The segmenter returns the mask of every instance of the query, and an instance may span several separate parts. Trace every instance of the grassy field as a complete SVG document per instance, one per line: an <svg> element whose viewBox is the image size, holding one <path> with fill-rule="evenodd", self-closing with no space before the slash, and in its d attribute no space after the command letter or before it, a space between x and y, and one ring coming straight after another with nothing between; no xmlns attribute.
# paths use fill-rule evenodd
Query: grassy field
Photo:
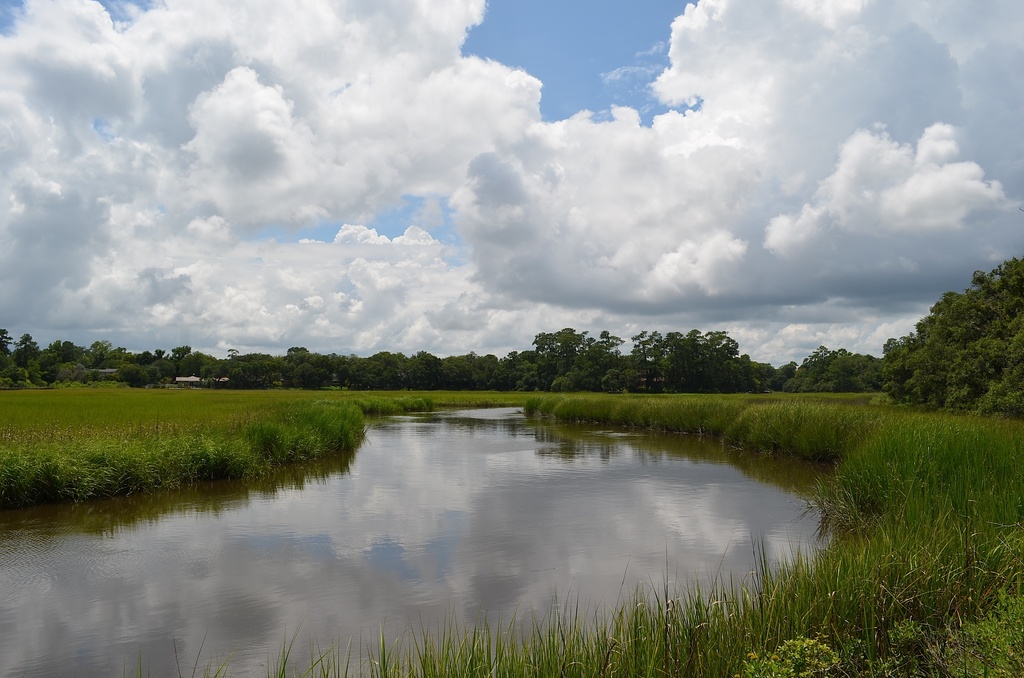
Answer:
<svg viewBox="0 0 1024 678"><path fill-rule="evenodd" d="M36 474L35 496L53 500L80 498L80 484L51 495L58 469L111 462L117 445L131 458L154 448L173 460L179 447L191 445L208 465L184 463L180 484L214 469L244 475L249 472L209 452L214 441L255 450L256 470L306 455L315 441L328 441L327 449L358 444L358 438L331 438L336 422L352 414L353 430L361 434L363 412L389 412L447 406L525 405L529 412L569 420L611 423L691 434L723 436L729 443L771 454L796 455L836 466L834 475L816 489L813 501L833 539L818 555L759 572L751 582L723 582L711 589L690 588L629 591L618 608L590 613L563 607L522 628L447 625L349 651L347 641L310 656L307 675L442 676L709 676L756 678L804 676L1024 676L1024 473L1024 426L1021 422L914 412L870 404L866 398L745 396L524 396L520 394L393 394L273 392L110 392L24 392L0 394L0 484L7 505L17 504L25 459L70 454L73 462L49 461ZM278 675L289 675L285 648Z"/></svg>

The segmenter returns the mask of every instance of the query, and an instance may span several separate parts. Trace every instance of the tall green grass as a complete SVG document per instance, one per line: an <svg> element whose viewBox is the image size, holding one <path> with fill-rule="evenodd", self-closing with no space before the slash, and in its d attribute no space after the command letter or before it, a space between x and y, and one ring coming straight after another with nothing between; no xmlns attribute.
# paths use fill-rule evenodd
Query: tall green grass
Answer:
<svg viewBox="0 0 1024 678"><path fill-rule="evenodd" d="M814 399L778 399L759 396L621 396L593 395L589 396L534 396L525 402L525 411L529 414L552 416L562 420L600 422L699 435L722 436L734 444L756 451L787 454L818 461L837 461L877 431L885 418L882 408L850 405Z"/></svg>
<svg viewBox="0 0 1024 678"><path fill-rule="evenodd" d="M455 406L520 405L526 396L519 394L433 392L271 391L91 389L87 390L33 390L0 392L0 509L52 502L76 501L174 488L201 480L260 477L275 465L316 459L330 452L354 450L363 438L364 415L390 415Z"/></svg>
<svg viewBox="0 0 1024 678"><path fill-rule="evenodd" d="M529 412L580 421L597 421L723 436L734 444L775 454L788 454L837 463L835 474L816 489L812 506L822 514L822 528L834 538L818 555L760 571L751 583L684 595L689 614L678 626L690 640L699 628L708 631L697 654L705 664L696 672L677 675L737 676L751 654L770 655L787 640L822 636L843 660L833 675L958 675L942 649L952 636L984 615L1004 595L1020 596L1024 575L1024 424L1019 422L914 412L812 399L763 400L756 397L687 396L671 398L569 396L535 398L526 405ZM715 615L693 614L713 600ZM909 665L918 673L900 672Z"/></svg>
<svg viewBox="0 0 1024 678"><path fill-rule="evenodd" d="M128 495L177 487L204 480L260 477L277 465L313 460L331 453L355 450L362 440L365 426L364 416L434 409L431 398L409 393L392 395L287 391L244 392L98 389L94 390L18 391L0 393L0 508Z"/></svg>

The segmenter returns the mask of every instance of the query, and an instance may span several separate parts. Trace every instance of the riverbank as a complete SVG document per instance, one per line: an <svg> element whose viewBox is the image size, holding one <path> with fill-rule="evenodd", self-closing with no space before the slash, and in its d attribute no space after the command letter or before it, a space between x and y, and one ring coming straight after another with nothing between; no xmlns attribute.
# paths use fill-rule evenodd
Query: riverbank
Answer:
<svg viewBox="0 0 1024 678"><path fill-rule="evenodd" d="M658 398L632 397L572 396L536 398L527 404L527 411L563 419L641 426L695 434L720 435L735 444L772 453L791 454L837 463L835 477L819 486L812 502L834 539L818 556L761 572L743 588L725 585L714 591L686 592L678 603L664 597L652 606L635 605L623 613L652 634L661 628L663 638L642 653L653 663L660 655L662 666L680 656L688 658L666 675L765 676L800 675L786 672L785 653L821 653L831 668L810 675L998 675L1019 675L1021 642L1012 620L1021 614L1020 586L1024 580L1024 478L1019 470L1024 462L1024 424L1016 421L911 412L888 407L855 406L806 399L764 400L754 397L683 396ZM997 621L986 626L987 640L978 640L980 626L992 614Z"/></svg>
<svg viewBox="0 0 1024 678"><path fill-rule="evenodd" d="M521 628L444 624L352 647L347 639L308 660L315 675L704 676L927 676L1024 675L1021 585L1024 581L1024 482L1019 471L1024 460L1024 426L1022 422L924 413L833 398L738 396L530 396L509 393L536 415L723 437L730 443L772 454L796 455L836 466L834 476L815 490L813 504L833 538L821 553L775 568L761 567L752 580L699 588L684 582L624 592L619 607L598 613L562 606L531 624L524 611L525 637ZM276 464L274 450L291 449L288 421L303 431L317 428L296 411L334 416L345 409L384 412L392 408L516 404L499 394L481 402L479 394L400 394L269 392L256 394L247 409L231 394L167 394L151 402L145 418L119 398L87 402L61 401L62 416L35 406L24 411L41 413L20 425L7 423L16 406L6 410L0 434L3 450L16 435L31 444L59 446L118 430L123 437L106 440L171 439L220 427L264 453L262 464Z"/></svg>
<svg viewBox="0 0 1024 678"><path fill-rule="evenodd" d="M389 415L454 406L522 405L523 394L317 391L241 391L105 389L34 390L0 391L0 509L128 495L180 487L197 481L259 477L274 466L316 459L331 453L355 451L362 439L365 416Z"/></svg>
<svg viewBox="0 0 1024 678"><path fill-rule="evenodd" d="M137 494L184 486L198 481L258 477L274 466L319 458L328 454L354 451L363 438L364 414L394 413L412 409L429 409L433 404L421 398L365 397L359 400L305 392L231 392L110 389L106 390L35 390L0 392L0 406L4 414L0 427L0 509Z"/></svg>
<svg viewBox="0 0 1024 678"><path fill-rule="evenodd" d="M741 396L537 396L526 403L527 412L561 419L650 428L686 434L721 436L733 444L773 454L797 455L835 465L835 476L819 485L811 501L832 541L820 553L771 568L763 564L748 582L723 581L710 588L680 583L627 592L616 609L590 614L566 605L531 623L524 639L521 630L482 625L419 630L395 644L384 637L359 660L333 649L312 664L320 675L423 676L681 676L763 678L866 676L1024 676L1024 596L1024 479L1019 472L1024 458L1023 422L919 412L836 399Z"/></svg>

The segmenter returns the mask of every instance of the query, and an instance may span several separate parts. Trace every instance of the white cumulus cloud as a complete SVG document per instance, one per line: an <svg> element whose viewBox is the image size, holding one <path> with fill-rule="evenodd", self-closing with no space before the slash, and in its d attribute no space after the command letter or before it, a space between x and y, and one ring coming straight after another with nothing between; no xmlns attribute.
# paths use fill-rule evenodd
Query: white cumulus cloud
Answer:
<svg viewBox="0 0 1024 678"><path fill-rule="evenodd" d="M667 110L647 125L636 108L614 105L607 121L584 111L564 120L544 121L539 113L543 83L526 71L461 52L468 31L486 18L484 0L361 0L236 3L182 0L120 5L117 20L93 0L24 0L0 36L0 320L9 331L84 343L107 338L136 350L186 343L215 353L234 348L274 351L301 344L322 351L430 350L442 354L526 349L535 333L569 326L596 331L725 329L755 358L777 362L801 358L820 343L879 353L883 334L908 328L944 290L964 288L973 269L987 269L1024 249L1021 224L1024 87L1024 18L1013 0L977 4L909 0L703 0L683 6L670 27L669 66L659 73L634 71ZM386 230L375 220L413 202L419 206L408 223Z"/></svg>

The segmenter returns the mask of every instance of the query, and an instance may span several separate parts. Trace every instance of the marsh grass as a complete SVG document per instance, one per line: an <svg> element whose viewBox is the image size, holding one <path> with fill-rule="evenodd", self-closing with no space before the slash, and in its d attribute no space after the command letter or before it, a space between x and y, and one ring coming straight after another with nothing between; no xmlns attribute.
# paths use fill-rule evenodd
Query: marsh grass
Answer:
<svg viewBox="0 0 1024 678"><path fill-rule="evenodd" d="M355 450L363 438L364 417L433 410L437 407L475 407L522 404L524 394L429 392L269 391L90 389L86 390L32 390L0 392L0 508L128 495L178 487L199 481L220 479L259 478L274 466L317 459L332 452Z"/></svg>
<svg viewBox="0 0 1024 678"><path fill-rule="evenodd" d="M678 643L698 643L699 670L646 674L738 676L747 655L769 656L788 640L822 637L842 660L832 675L980 675L956 673L941 649L987 614L1010 592L1019 598L1024 576L1024 474L1024 425L1020 422L915 412L814 398L764 399L742 396L618 397L568 397L531 398L526 411L578 421L602 421L706 435L722 435L732 444L775 454L789 454L838 464L834 475L817 486L811 505L822 515L822 530L833 536L829 545L812 558L800 557L772 568L762 567L750 583L685 595ZM917 673L901 673L900 667L913 665Z"/></svg>
<svg viewBox="0 0 1024 678"><path fill-rule="evenodd" d="M369 397L303 392L186 392L115 389L82 391L27 391L0 393L0 508L128 495L178 487L200 481L220 479L259 478L278 465L318 459L328 454L354 451L365 435L364 413L376 414L433 409L432 401L421 396Z"/></svg>
<svg viewBox="0 0 1024 678"><path fill-rule="evenodd" d="M881 408L850 405L830 400L783 398L756 396L712 396L694 395L672 396L533 396L524 404L527 413L580 422L600 422L696 435L721 436L734 445L757 451L790 455L817 461L837 461L877 432L885 418Z"/></svg>

